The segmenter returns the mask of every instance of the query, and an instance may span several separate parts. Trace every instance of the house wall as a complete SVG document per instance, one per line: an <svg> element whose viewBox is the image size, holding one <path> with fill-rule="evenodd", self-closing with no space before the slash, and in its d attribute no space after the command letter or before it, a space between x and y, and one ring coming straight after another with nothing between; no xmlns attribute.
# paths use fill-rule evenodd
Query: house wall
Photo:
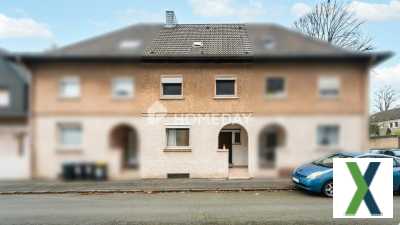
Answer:
<svg viewBox="0 0 400 225"><path fill-rule="evenodd" d="M271 115L292 114L357 114L366 112L366 90L367 74L362 66L345 64L304 64L296 63L256 65L252 64L203 64L201 66L194 64L126 64L52 64L34 67L33 71L34 77L33 104L32 109L35 114L42 115L46 114L57 115L71 114L76 115L89 115L120 114L139 115L144 112L156 101L160 100L160 75L179 74L183 76L184 88L184 100L161 100L170 113L182 113L205 112L213 113L228 112L248 112ZM135 80L135 97L127 101L119 101L112 98L111 93L111 79L117 76L132 76ZM237 76L238 99L214 99L215 85L215 79L216 75L233 75ZM332 75L340 77L342 87L340 98L333 100L321 100L318 95L318 78L322 75ZM73 100L63 100L59 98L58 82L63 76L78 75L81 80L81 98ZM284 76L287 81L287 97L279 100L265 98L265 80L266 76Z"/></svg>
<svg viewBox="0 0 400 225"><path fill-rule="evenodd" d="M33 74L32 103L35 153L37 160L36 168L38 177L49 178L56 178L60 172L62 163L70 161L103 161L108 162L111 178L118 178L121 173L121 152L111 149L109 145L109 131L119 124L131 124L138 132L140 157L140 178L165 178L167 173L190 173L192 178L224 178L228 176L228 152L217 151L219 130L227 124L221 118L229 119L239 115L245 116L249 120L236 121L246 129L248 136L248 164L250 177L261 177L272 173L259 169L257 165L258 134L267 125L278 124L284 127L286 135L286 145L278 150L277 167L271 172L276 172L281 169L292 168L300 164L339 150L359 151L367 148L367 74L362 66L345 64L268 64L264 65L242 64L179 64L119 64L54 64L40 65L32 68ZM164 152L166 144L165 127L170 123L175 124L182 116L187 119L191 130L191 151L179 152ZM77 122L83 124L83 147L74 151L62 151L56 141L57 134L56 127L59 122ZM183 76L184 100L160 100L160 76L179 74ZM334 148L327 149L316 146L316 129L319 124L338 124L340 128L340 144ZM216 75L233 75L237 76L238 99L214 99L215 79ZM111 79L117 76L133 76L135 81L135 97L128 100L114 100L111 95ZM341 87L339 99L321 100L318 95L318 79L319 75L332 75L340 77ZM81 81L81 95L79 99L67 100L58 98L58 84L60 77L77 74ZM285 76L287 88L287 96L282 99L267 99L264 93L266 76ZM197 123L198 119L217 120L215 124ZM149 124L149 119L161 112L163 116Z"/></svg>
<svg viewBox="0 0 400 225"><path fill-rule="evenodd" d="M230 121L237 121L248 133L248 154L249 176L254 177L261 177L275 175L282 169L293 168L301 164L337 151L358 151L363 150L364 141L359 131L364 129L364 118L356 115L350 116L333 116L315 115L313 116L295 116L251 117L242 119L227 117L215 116L211 118L200 118L204 121L215 121L211 123L204 122L198 123L198 118L185 117L183 123L181 119L174 117L158 117L154 120L148 117L137 118L126 116L117 117L107 116L64 116L36 118L36 146L38 162L38 176L42 178L57 178L61 170L62 163L72 161L95 161L108 162L111 178L116 179L122 174L120 157L121 152L110 147L109 135L112 129L121 124L129 124L138 132L139 144L140 178L165 178L168 173L190 173L191 178L226 178L228 174L228 152L218 151L218 135L222 128ZM263 128L272 124L279 124L285 131L286 145L277 150L277 168L268 171L259 169L257 162L258 137ZM55 136L57 135L56 127L58 122L80 122L83 127L83 141L82 148L71 151L65 151L58 148ZM183 152L166 151L166 136L165 129L170 125L183 125L190 127L190 140L191 150ZM326 148L318 146L316 140L316 131L318 124L339 124L340 130L339 145L333 148Z"/></svg>

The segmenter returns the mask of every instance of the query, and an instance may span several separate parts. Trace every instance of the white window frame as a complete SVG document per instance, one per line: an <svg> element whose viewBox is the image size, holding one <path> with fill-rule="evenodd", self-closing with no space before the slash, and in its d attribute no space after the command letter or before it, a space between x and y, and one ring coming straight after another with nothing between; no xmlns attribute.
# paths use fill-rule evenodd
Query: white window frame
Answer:
<svg viewBox="0 0 400 225"><path fill-rule="evenodd" d="M269 75L265 77L264 88L264 92L267 99L282 99L287 98L287 92L288 88L287 87L287 79L285 76L275 75ZM283 90L281 93L271 94L270 95L267 91L268 85L267 83L268 79L272 79L274 78L278 78L282 79L284 83Z"/></svg>
<svg viewBox="0 0 400 225"><path fill-rule="evenodd" d="M60 122L56 124L57 132L57 140L56 140L58 148L56 149L60 150L65 151L63 150L70 151L78 151L82 150L83 140L84 134L84 130L82 124L78 122ZM62 143L62 132L61 134L63 128L79 128L80 130L80 136L81 134L80 141L81 143L77 145L67 145L64 143Z"/></svg>
<svg viewBox="0 0 400 225"><path fill-rule="evenodd" d="M160 78L160 99L183 99L184 97L184 80L182 75L161 75ZM176 83L174 84L180 83L181 85L181 94L179 95L164 95L163 84L165 84L166 83Z"/></svg>
<svg viewBox="0 0 400 225"><path fill-rule="evenodd" d="M319 98L322 99L332 99L334 100L340 98L341 92L341 80L339 76L333 75L323 75L318 77L318 86L317 90ZM335 79L337 82L337 95L333 96L329 95L328 96L324 95L321 95L322 85L323 79Z"/></svg>
<svg viewBox="0 0 400 225"><path fill-rule="evenodd" d="M111 86L112 98L115 99L119 100L120 99L131 99L134 97L135 93L135 80L133 77L127 76L117 76L119 77L112 78L111 82ZM131 84L131 92L129 95L125 96L120 96L116 94L116 84L119 83L117 82L122 80L129 81Z"/></svg>
<svg viewBox="0 0 400 225"><path fill-rule="evenodd" d="M237 82L237 76L233 75L218 75L215 77L214 86L214 98L217 99L236 99L240 97L238 97ZM217 95L217 81L219 81L220 80L233 80L234 82L234 95Z"/></svg>
<svg viewBox="0 0 400 225"><path fill-rule="evenodd" d="M191 151L192 147L191 144L192 134L191 126L189 125L168 125L164 128L165 146L165 150L176 150ZM169 146L168 143L168 134L167 129L188 129L189 131L189 137L188 146Z"/></svg>
<svg viewBox="0 0 400 225"><path fill-rule="evenodd" d="M81 84L80 77L78 76L63 76L59 81L58 87L59 89L59 98L64 99L76 99L80 98L81 94ZM64 95L63 90L63 86L65 82L69 82L71 81L76 82L78 86L78 92L76 96L68 96Z"/></svg>
<svg viewBox="0 0 400 225"><path fill-rule="evenodd" d="M341 140L341 130L342 130L340 125L338 124L318 124L316 128L315 142L318 147L318 148L327 149L335 149L339 148ZM336 127L338 128L338 132L337 137L338 139L336 144L328 145L322 145L319 143L318 136L319 135L318 132L320 127L326 127L328 126L332 127Z"/></svg>
<svg viewBox="0 0 400 225"><path fill-rule="evenodd" d="M5 99L4 104L0 104L0 108L7 108L11 106L11 101L12 101L11 97L11 93L9 88L5 87L0 87L0 90L3 90L5 95L6 96L2 96L6 98Z"/></svg>

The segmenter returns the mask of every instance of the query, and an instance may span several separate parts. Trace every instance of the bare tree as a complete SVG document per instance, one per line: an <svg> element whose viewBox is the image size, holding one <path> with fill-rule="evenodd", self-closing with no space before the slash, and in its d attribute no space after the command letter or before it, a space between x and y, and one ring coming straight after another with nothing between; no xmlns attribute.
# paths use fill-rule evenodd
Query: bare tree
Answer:
<svg viewBox="0 0 400 225"><path fill-rule="evenodd" d="M386 111L392 108L397 100L398 100L398 96L396 91L390 86L388 86L388 85L384 87L375 92L374 107L380 112Z"/></svg>
<svg viewBox="0 0 400 225"><path fill-rule="evenodd" d="M345 48L358 51L369 51L373 49L370 38L363 35L361 27L365 22L358 19L355 14L348 10L348 6L335 0L324 0L313 7L311 12L301 17L296 21L294 23L294 27L301 32L314 38L329 42L339 47Z"/></svg>

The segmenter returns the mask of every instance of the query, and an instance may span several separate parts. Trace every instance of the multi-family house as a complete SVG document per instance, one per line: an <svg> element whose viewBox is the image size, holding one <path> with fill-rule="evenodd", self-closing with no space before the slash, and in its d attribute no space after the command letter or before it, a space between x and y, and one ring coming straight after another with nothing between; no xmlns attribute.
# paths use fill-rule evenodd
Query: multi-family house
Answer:
<svg viewBox="0 0 400 225"><path fill-rule="evenodd" d="M177 24L173 12L167 12L166 24L137 24L104 35L40 54L22 54L9 57L23 63L30 69L32 78L31 100L32 151L35 159L32 167L36 177L55 178L61 173L63 163L83 161L90 162L101 161L107 164L110 178L155 178L178 177L206 178L249 177L277 176L285 174L292 168L306 161L337 151L358 151L368 149L368 73L370 68L389 57L388 53L361 53L344 50L276 25L264 24Z"/></svg>
<svg viewBox="0 0 400 225"><path fill-rule="evenodd" d="M7 60L2 57L8 53L1 51L0 54L0 179L25 179L30 178L30 160L28 119L28 89L29 77L27 72L24 68L17 64Z"/></svg>

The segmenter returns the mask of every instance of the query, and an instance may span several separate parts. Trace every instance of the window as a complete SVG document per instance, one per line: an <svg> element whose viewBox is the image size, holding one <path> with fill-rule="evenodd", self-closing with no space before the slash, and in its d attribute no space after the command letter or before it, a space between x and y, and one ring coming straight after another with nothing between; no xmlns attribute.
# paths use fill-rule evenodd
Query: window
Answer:
<svg viewBox="0 0 400 225"><path fill-rule="evenodd" d="M389 126L391 127L389 128L393 128L393 123L391 121Z"/></svg>
<svg viewBox="0 0 400 225"><path fill-rule="evenodd" d="M131 78L116 78L112 80L112 93L113 97L120 98L129 98L133 96L133 88L134 90L133 83L133 79Z"/></svg>
<svg viewBox="0 0 400 225"><path fill-rule="evenodd" d="M81 146L82 142L82 128L80 124L70 123L66 123L68 124L59 124L58 128L59 130L59 145L64 148L76 148Z"/></svg>
<svg viewBox="0 0 400 225"><path fill-rule="evenodd" d="M283 96L285 93L285 82L284 78L276 77L268 77L266 81L266 94L269 96Z"/></svg>
<svg viewBox="0 0 400 225"><path fill-rule="evenodd" d="M231 77L220 77L216 79L216 96L228 97L232 97L236 96L236 79Z"/></svg>
<svg viewBox="0 0 400 225"><path fill-rule="evenodd" d="M167 147L188 147L189 145L189 128L168 128L166 129L167 133Z"/></svg>
<svg viewBox="0 0 400 225"><path fill-rule="evenodd" d="M399 124L397 123L399 122L395 122L395 127L397 128Z"/></svg>
<svg viewBox="0 0 400 225"><path fill-rule="evenodd" d="M60 96L63 98L78 98L80 95L80 81L78 77L64 77L60 82Z"/></svg>
<svg viewBox="0 0 400 225"><path fill-rule="evenodd" d="M317 144L320 146L327 146L325 147L337 146L339 142L339 127L336 125L322 125L317 128Z"/></svg>
<svg viewBox="0 0 400 225"><path fill-rule="evenodd" d="M8 107L10 104L10 93L8 89L6 88L0 88L0 107Z"/></svg>
<svg viewBox="0 0 400 225"><path fill-rule="evenodd" d="M233 144L238 145L242 144L241 143L241 141L240 130L238 131L233 132L234 136L232 137L234 137L233 142Z"/></svg>
<svg viewBox="0 0 400 225"><path fill-rule="evenodd" d="M181 98L183 95L182 90L182 86L183 80L181 76L163 76L161 79L161 89L162 97L171 98L169 97L176 98Z"/></svg>
<svg viewBox="0 0 400 225"><path fill-rule="evenodd" d="M338 97L339 93L340 86L340 82L338 78L336 77L331 77L325 76L319 78L319 93L320 97L325 98L334 98Z"/></svg>

